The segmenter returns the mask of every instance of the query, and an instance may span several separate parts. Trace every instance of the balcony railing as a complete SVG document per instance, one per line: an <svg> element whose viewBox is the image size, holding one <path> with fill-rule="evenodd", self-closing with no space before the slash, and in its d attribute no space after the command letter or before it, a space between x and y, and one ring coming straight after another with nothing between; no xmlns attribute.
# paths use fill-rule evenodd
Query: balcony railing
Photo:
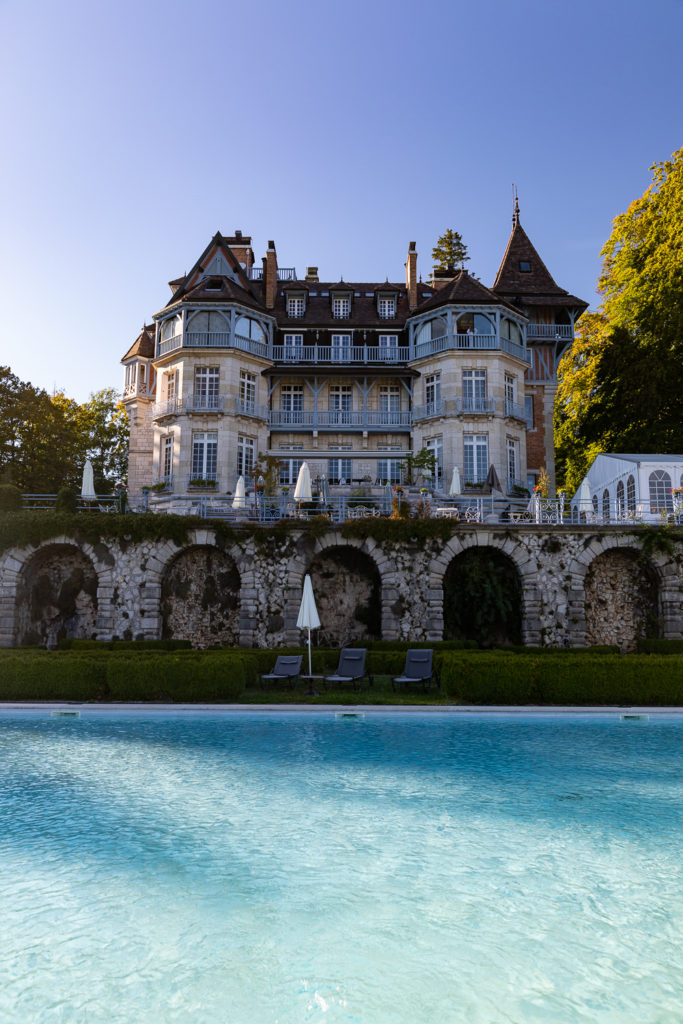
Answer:
<svg viewBox="0 0 683 1024"><path fill-rule="evenodd" d="M526 422L528 417L524 406L507 399L505 401L505 416Z"/></svg>
<svg viewBox="0 0 683 1024"><path fill-rule="evenodd" d="M491 415L495 413L495 399L491 397L479 396L473 397L460 397L456 398L456 407L459 415L471 415L484 414Z"/></svg>
<svg viewBox="0 0 683 1024"><path fill-rule="evenodd" d="M124 399L137 396L150 397L154 394L154 385L150 385L148 381L144 381L126 385L125 386L123 392Z"/></svg>
<svg viewBox="0 0 683 1024"><path fill-rule="evenodd" d="M410 358L415 359L436 355L446 351L473 350L503 351L525 362L529 362L529 356L524 347L517 343L494 334L448 334L414 345Z"/></svg>
<svg viewBox="0 0 683 1024"><path fill-rule="evenodd" d="M260 419L268 419L269 411L267 406L261 405L249 400L235 398L235 411L237 415L247 416Z"/></svg>
<svg viewBox="0 0 683 1024"><path fill-rule="evenodd" d="M296 345L292 346L274 345L272 349L272 357L275 362L313 364L395 364L407 362L409 349L405 346L395 347L336 345Z"/></svg>
<svg viewBox="0 0 683 1024"><path fill-rule="evenodd" d="M420 406L414 406L412 412L414 421L431 418L444 415L445 409L445 405L444 400L440 399Z"/></svg>
<svg viewBox="0 0 683 1024"><path fill-rule="evenodd" d="M531 323L527 325L527 338L530 340L553 340L557 339L568 340L573 340L574 336L574 327L571 325L547 324L537 324Z"/></svg>
<svg viewBox="0 0 683 1024"><path fill-rule="evenodd" d="M244 337L238 334L232 335L228 332L184 332L158 342L157 353L159 357L180 348L222 348L233 347L266 358L270 358L270 347L267 343Z"/></svg>
<svg viewBox="0 0 683 1024"><path fill-rule="evenodd" d="M290 429L299 427L309 429L411 429L413 416L410 411L342 410L271 410L268 415L268 426L273 429Z"/></svg>
<svg viewBox="0 0 683 1024"><path fill-rule="evenodd" d="M183 411L182 399L178 398L173 398L155 402L153 414L154 419L158 419L167 416L177 415Z"/></svg>
<svg viewBox="0 0 683 1024"><path fill-rule="evenodd" d="M278 268L277 273L277 279L280 281L297 281L296 268ZM263 276L263 267L257 267L246 268L245 272L248 279L253 280L262 280Z"/></svg>
<svg viewBox="0 0 683 1024"><path fill-rule="evenodd" d="M224 396L220 395L203 395L199 394L187 398L185 403L187 412L223 413L224 407Z"/></svg>

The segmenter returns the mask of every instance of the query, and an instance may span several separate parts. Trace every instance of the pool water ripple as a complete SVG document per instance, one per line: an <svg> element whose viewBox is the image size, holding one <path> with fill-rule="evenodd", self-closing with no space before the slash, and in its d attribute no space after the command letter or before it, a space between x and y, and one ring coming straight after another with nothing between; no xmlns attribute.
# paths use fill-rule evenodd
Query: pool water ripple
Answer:
<svg viewBox="0 0 683 1024"><path fill-rule="evenodd" d="M0 929L5 941L0 976L0 1018L3 1022L115 1024L299 1024L303 1022L364 1022L368 1024L476 1024L680 1022L683 988L677 968L683 952L679 926L682 908L681 718L663 718L632 728L612 718L370 715L360 722L334 720L333 715L92 715L58 720L37 712L0 718Z"/></svg>

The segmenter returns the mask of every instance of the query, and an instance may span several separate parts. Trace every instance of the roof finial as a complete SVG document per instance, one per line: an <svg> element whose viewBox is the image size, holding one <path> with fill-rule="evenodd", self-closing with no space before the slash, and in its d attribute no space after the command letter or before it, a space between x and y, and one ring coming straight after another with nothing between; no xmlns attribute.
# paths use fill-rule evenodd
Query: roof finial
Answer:
<svg viewBox="0 0 683 1024"><path fill-rule="evenodd" d="M514 207L513 210L512 222L513 226L519 225L519 216L520 212L519 210L518 193L516 185L513 182L512 186Z"/></svg>

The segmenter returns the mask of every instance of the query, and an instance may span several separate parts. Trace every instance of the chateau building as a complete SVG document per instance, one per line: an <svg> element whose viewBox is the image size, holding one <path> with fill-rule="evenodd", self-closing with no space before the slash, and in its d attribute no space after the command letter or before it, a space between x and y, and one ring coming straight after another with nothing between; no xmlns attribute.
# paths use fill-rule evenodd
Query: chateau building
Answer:
<svg viewBox="0 0 683 1024"><path fill-rule="evenodd" d="M333 487L400 481L404 456L428 448L436 455L437 487L447 490L454 466L458 466L463 484L483 482L492 464L508 493L532 484L542 467L553 477L552 415L558 359L573 342L575 322L588 305L556 284L522 227L516 207L512 230L495 282L490 289L463 269L436 270L427 285L418 278L416 243L408 245L405 282L322 282L314 266L299 278L295 269L279 267L274 242L270 241L261 266L256 266L250 236L216 234L187 275L170 282L172 296L126 353L124 398L130 417L129 491L133 493L156 483L178 493L205 488L230 493L239 474L248 478L260 452L280 459L280 485L293 486L303 459Z"/></svg>

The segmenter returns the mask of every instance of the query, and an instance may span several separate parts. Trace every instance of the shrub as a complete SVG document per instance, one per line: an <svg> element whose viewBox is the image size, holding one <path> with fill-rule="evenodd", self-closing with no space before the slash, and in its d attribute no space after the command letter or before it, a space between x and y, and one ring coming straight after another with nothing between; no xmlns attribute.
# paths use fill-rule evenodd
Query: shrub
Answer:
<svg viewBox="0 0 683 1024"><path fill-rule="evenodd" d="M11 484L0 484L0 511L6 512L9 511L20 511L22 508L22 496L19 488Z"/></svg>
<svg viewBox="0 0 683 1024"><path fill-rule="evenodd" d="M67 513L72 514L76 512L78 507L78 498L75 492L69 488L63 487L58 492L56 498L55 509L57 513Z"/></svg>

